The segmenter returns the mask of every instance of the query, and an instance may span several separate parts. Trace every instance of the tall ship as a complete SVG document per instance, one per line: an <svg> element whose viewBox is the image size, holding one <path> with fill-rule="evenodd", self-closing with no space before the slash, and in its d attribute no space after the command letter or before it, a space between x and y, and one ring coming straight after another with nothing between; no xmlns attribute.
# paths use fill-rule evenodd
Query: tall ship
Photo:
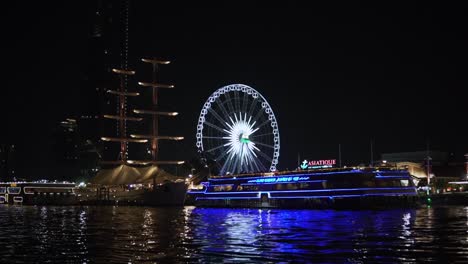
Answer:
<svg viewBox="0 0 468 264"><path fill-rule="evenodd" d="M193 188L188 193L188 200L197 206L206 207L254 207L277 208L367 208L395 206L411 206L416 204L418 200L417 190L410 175L407 170L401 170L385 168L329 168L325 169L271 173L244 174L212 177L206 182L202 182L199 188Z"/></svg>
<svg viewBox="0 0 468 264"><path fill-rule="evenodd" d="M128 36L129 2L127 0L122 12L123 38L120 66L111 69L112 74L117 75L120 82L119 86L107 90L107 94L115 98L115 112L102 115L107 122L116 124L116 133L101 137L101 140L106 144L107 154L112 154L101 161L101 168L95 177L91 179L90 185L85 189L80 190L79 197L85 202L119 203L149 205L183 205L187 188L184 177L179 177L164 170L161 166L177 166L184 163L184 161L159 159L159 141L164 140L179 141L184 137L159 135L159 117L166 117L171 118L177 116L177 112L164 111L160 107L158 95L160 89L173 89L174 85L160 83L157 79L157 73L159 68L164 65L170 64L170 61L152 57L142 58L141 62L152 66L152 79L135 82L136 70L130 67L128 60ZM150 103L139 99L152 97ZM128 102L138 102L139 106L132 105Z"/></svg>
<svg viewBox="0 0 468 264"><path fill-rule="evenodd" d="M175 86L156 82L156 73L159 65L168 65L170 61L153 58L143 58L142 62L151 64L153 69L153 80L149 82L137 82L142 88L151 90L152 104L148 109L133 109L133 113L140 116L130 116L126 114L127 104L126 96L131 96L135 97L140 96L140 92L129 92L124 85L128 82L122 80L129 75L134 75L136 71L125 69L112 69L121 79L121 85L119 91L109 90L109 94L117 95L119 104L117 115L104 115L105 118L118 120L120 135L116 137L102 137L103 141L114 142L120 145L118 160L102 161L103 167L91 182L96 190L96 200L112 203L161 206L183 206L188 186L184 177L179 177L171 174L162 169L160 165L180 165L185 161L163 161L158 159L158 141L163 140L169 140L178 141L184 138L179 136L160 136L158 131L159 123L159 116L175 117L179 114L175 112L168 112L159 110L158 97L159 89L171 89ZM128 159L128 143L147 144L151 157L150 159ZM140 122L145 121L150 124L150 131L146 134L131 134L127 136L126 121Z"/></svg>

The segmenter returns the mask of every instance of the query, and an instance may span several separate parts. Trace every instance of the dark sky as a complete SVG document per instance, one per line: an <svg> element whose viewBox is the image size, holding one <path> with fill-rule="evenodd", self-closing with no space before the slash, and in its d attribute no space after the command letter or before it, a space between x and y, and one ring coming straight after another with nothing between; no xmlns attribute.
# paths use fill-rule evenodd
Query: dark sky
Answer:
<svg viewBox="0 0 468 264"><path fill-rule="evenodd" d="M280 168L294 168L299 152L302 158L319 159L337 158L337 145L341 142L343 163L352 164L369 161L369 141L374 139L376 159L380 153L425 150L429 139L431 149L454 152L460 155L468 151L466 127L467 105L466 101L468 33L465 8L443 2L397 5L350 3L342 4L335 2L329 5L299 1L285 1L272 5L252 1L209 4L168 1L133 1L131 5L130 28L130 55L135 58L143 56L159 56L173 61L161 72L163 80L176 84L176 91L166 91L160 96L181 113L173 123L174 133L185 136L186 140L175 148L181 159L188 159L194 155L196 124L202 105L212 92L225 85L239 83L249 85L263 94L273 109L278 121L281 137ZM65 117L80 114L80 106L86 103L79 80L86 69L90 30L93 20L94 1L65 1L61 3L38 2L28 3L20 2L3 6L2 24L3 64L3 112L5 117L1 131L2 143L14 143L21 147L25 167L39 166L33 160L46 160L51 151L49 143L53 127Z"/></svg>

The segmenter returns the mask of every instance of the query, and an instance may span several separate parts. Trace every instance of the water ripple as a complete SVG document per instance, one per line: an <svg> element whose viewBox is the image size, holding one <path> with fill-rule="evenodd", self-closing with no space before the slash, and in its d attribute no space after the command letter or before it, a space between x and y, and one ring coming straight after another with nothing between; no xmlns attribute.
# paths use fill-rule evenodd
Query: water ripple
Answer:
<svg viewBox="0 0 468 264"><path fill-rule="evenodd" d="M441 262L466 263L468 259L468 207L444 207L373 211L295 210L226 209L196 208L192 207L176 208L128 207L111 206L95 207L13 206L1 205L0 211L0 254L2 263L194 263L218 262L233 263L243 262L274 263L280 262L347 263L398 263Z"/></svg>

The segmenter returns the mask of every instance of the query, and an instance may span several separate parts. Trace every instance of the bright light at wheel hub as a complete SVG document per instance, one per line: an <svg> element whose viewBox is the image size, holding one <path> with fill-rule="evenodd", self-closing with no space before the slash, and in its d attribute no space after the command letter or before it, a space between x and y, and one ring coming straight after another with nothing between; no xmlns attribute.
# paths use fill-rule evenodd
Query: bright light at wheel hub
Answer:
<svg viewBox="0 0 468 264"><path fill-rule="evenodd" d="M245 164L250 163L252 159L257 157L255 151L260 151L255 145L255 143L250 140L249 136L256 132L259 128L254 128L256 122L251 122L252 117L247 118L247 114L239 113L239 118L234 113L234 120L230 116L229 118L231 122L226 122L226 124L229 128L229 130L223 130L228 134L224 138L228 141L224 146L228 146L229 160L236 156L240 158L241 164Z"/></svg>
<svg viewBox="0 0 468 264"><path fill-rule="evenodd" d="M249 135L247 134L243 134L245 133L241 134L240 138L240 142L242 143L246 143L245 144L250 142Z"/></svg>

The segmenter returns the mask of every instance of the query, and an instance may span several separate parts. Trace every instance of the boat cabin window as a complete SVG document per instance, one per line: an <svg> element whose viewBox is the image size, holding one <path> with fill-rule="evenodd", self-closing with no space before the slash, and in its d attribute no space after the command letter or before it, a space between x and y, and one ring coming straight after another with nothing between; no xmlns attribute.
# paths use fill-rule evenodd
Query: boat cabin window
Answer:
<svg viewBox="0 0 468 264"><path fill-rule="evenodd" d="M327 183L327 187L331 189L341 189L354 188L357 183L355 182L346 181L342 180L335 180L333 181L328 181Z"/></svg>
<svg viewBox="0 0 468 264"><path fill-rule="evenodd" d="M70 193L72 192L72 188L62 187L24 187L24 191L26 194L43 193Z"/></svg>
<svg viewBox="0 0 468 264"><path fill-rule="evenodd" d="M275 187L276 190L295 190L299 189L299 184L293 183L278 183L280 184L276 184Z"/></svg>
<svg viewBox="0 0 468 264"><path fill-rule="evenodd" d="M231 184L227 185L221 185L213 186L213 190L217 192L230 191L232 191L233 187L233 185Z"/></svg>
<svg viewBox="0 0 468 264"><path fill-rule="evenodd" d="M286 189L286 188L285 184L276 184L275 187L276 190L282 190Z"/></svg>
<svg viewBox="0 0 468 264"><path fill-rule="evenodd" d="M400 180L378 180L377 182L376 180L377 186L378 187L400 187L402 186Z"/></svg>
<svg viewBox="0 0 468 264"><path fill-rule="evenodd" d="M375 187L376 185L374 181L370 180L368 181L363 181L363 187L370 188Z"/></svg>
<svg viewBox="0 0 468 264"><path fill-rule="evenodd" d="M327 181L323 181L322 183L321 181L321 186L323 189L327 189L328 188L328 184Z"/></svg>
<svg viewBox="0 0 468 264"><path fill-rule="evenodd" d="M8 193L11 194L19 194L21 191L21 187L8 187L7 190L8 188Z"/></svg>
<svg viewBox="0 0 468 264"><path fill-rule="evenodd" d="M6 192L6 187L0 187L0 194L5 194Z"/></svg>
<svg viewBox="0 0 468 264"><path fill-rule="evenodd" d="M406 187L410 186L410 181L408 180L402 180L404 179L400 180L400 183L402 187Z"/></svg>
<svg viewBox="0 0 468 264"><path fill-rule="evenodd" d="M312 182L292 183L279 183L274 185L274 189L277 190L310 190L323 189L327 186L325 181L321 182Z"/></svg>
<svg viewBox="0 0 468 264"><path fill-rule="evenodd" d="M304 190L317 190L324 189L328 186L327 185L326 181L321 181L323 182L317 182L303 183L299 183L299 189Z"/></svg>
<svg viewBox="0 0 468 264"><path fill-rule="evenodd" d="M259 186L257 185L244 185L243 188L244 191L255 191L259 190Z"/></svg>

